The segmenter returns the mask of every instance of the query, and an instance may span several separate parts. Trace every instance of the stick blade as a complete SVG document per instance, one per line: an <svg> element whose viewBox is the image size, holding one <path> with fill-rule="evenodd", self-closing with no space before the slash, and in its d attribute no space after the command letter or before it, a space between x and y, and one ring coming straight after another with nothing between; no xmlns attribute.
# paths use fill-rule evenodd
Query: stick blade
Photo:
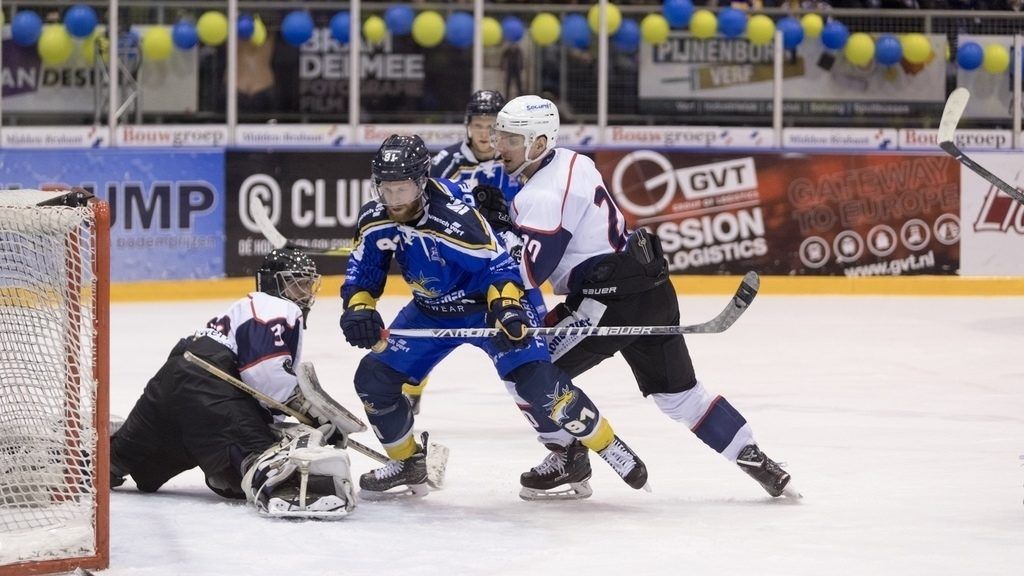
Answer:
<svg viewBox="0 0 1024 576"><path fill-rule="evenodd" d="M938 142L941 144L947 142L953 142L956 128L962 116L970 97L969 90L963 87L959 87L950 94L946 102L940 122L938 134Z"/></svg>
<svg viewBox="0 0 1024 576"><path fill-rule="evenodd" d="M279 232L271 221L266 208L262 202L256 195L250 196L249 206L249 210L254 222L260 230L264 237L273 245L274 249L280 249L285 248L288 243L286 238Z"/></svg>

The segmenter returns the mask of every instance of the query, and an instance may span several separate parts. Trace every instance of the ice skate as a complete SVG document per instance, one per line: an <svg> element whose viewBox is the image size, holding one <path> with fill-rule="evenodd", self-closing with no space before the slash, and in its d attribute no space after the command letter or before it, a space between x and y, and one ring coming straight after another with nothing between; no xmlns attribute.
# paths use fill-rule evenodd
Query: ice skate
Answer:
<svg viewBox="0 0 1024 576"><path fill-rule="evenodd" d="M773 497L778 497L784 495L791 498L799 498L803 496L790 484L791 476L778 464L764 454L755 443L742 448L735 463L745 472L753 478Z"/></svg>
<svg viewBox="0 0 1024 576"><path fill-rule="evenodd" d="M585 499L592 495L592 490L588 482L592 472L589 460L588 448L576 440L567 446L550 443L544 445L551 451L539 465L521 475L521 486L520 497L527 500Z"/></svg>
<svg viewBox="0 0 1024 576"><path fill-rule="evenodd" d="M643 489L650 491L647 481L648 475L646 467L640 458L616 435L611 443L598 453L629 486L635 489Z"/></svg>
<svg viewBox="0 0 1024 576"><path fill-rule="evenodd" d="M403 497L422 497L429 493L430 489L427 482L426 442L413 455L404 460L390 460L385 466L360 475L360 497L366 500L379 500Z"/></svg>

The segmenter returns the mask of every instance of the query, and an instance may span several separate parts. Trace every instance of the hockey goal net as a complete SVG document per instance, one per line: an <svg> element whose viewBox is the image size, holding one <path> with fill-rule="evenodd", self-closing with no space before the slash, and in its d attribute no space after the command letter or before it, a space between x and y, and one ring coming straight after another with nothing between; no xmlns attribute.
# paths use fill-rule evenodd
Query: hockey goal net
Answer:
<svg viewBox="0 0 1024 576"><path fill-rule="evenodd" d="M68 571L77 567L104 568L108 561L108 505L109 493L107 376L108 372L109 206L84 192L23 190L0 190L0 576Z"/></svg>

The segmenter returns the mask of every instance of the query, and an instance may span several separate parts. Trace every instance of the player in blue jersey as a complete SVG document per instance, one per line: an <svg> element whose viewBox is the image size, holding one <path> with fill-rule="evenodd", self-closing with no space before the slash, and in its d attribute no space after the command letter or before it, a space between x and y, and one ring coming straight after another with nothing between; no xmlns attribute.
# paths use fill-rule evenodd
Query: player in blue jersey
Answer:
<svg viewBox="0 0 1024 576"><path fill-rule="evenodd" d="M327 439L335 435L330 416L332 400L302 394L293 368L300 360L305 319L319 289L320 277L312 260L299 250L273 250L265 259L256 275L257 290L238 300L196 333L180 340L156 375L150 380L126 420L111 436L111 486L121 486L130 475L141 492L154 492L174 476L198 466L203 470L209 489L226 498L247 498L262 515L328 518L343 517L355 507L347 453L328 445ZM271 398L315 419L321 428L285 424L254 397L184 359L188 351Z"/></svg>
<svg viewBox="0 0 1024 576"><path fill-rule="evenodd" d="M387 465L360 476L361 496L371 499L394 495L426 495L426 440L419 444L413 434L414 415L402 394L403 382L418 382L459 345L467 342L486 352L520 407L540 432L562 430L602 456L631 487L639 489L646 485L647 467L618 437L590 399L551 363L543 339L526 336L525 329L539 323L533 306L525 300L517 263L504 249L481 214L451 195L447 188L427 178L430 156L419 136L389 136L372 161L373 190L376 198L361 208L355 247L350 257L342 292L344 311L340 323L346 340L354 346L374 350L362 358L353 380L371 425L391 459ZM377 298L382 294L392 262L396 262L414 297L395 317L390 328L500 328L500 337L465 340L445 338L389 338L382 342L383 320L375 308Z"/></svg>
<svg viewBox="0 0 1024 576"><path fill-rule="evenodd" d="M471 95L465 114L466 138L444 149L432 158L429 174L431 178L443 179L460 184L460 189L452 193L471 206L478 207L478 199L471 193L480 186L492 187L501 190L506 200L511 201L519 187L518 181L507 175L490 141L490 132L497 114L507 102L500 92L493 90L478 90ZM414 415L419 413L423 392L429 379L425 378L418 384L406 383L402 390L411 404Z"/></svg>

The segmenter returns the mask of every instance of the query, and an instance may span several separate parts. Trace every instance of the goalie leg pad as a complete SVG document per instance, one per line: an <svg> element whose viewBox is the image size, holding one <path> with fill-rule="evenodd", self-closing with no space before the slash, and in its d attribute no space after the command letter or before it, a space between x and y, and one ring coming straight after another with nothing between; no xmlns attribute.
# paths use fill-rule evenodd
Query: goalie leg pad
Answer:
<svg viewBox="0 0 1024 576"><path fill-rule="evenodd" d="M290 518L337 519L349 514L356 506L348 455L344 451L325 446L322 432L304 426L297 436L286 436L283 440L260 455L244 474L242 485L249 501L254 504L259 514L271 517Z"/></svg>

